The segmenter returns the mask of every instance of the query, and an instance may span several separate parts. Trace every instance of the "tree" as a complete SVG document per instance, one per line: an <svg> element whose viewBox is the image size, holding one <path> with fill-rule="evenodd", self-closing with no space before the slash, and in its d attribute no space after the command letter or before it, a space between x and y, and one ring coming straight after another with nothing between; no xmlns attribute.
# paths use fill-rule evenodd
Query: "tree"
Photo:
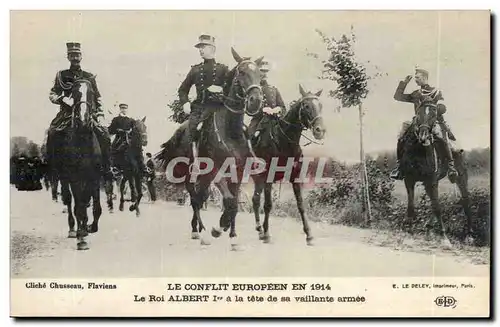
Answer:
<svg viewBox="0 0 500 327"><path fill-rule="evenodd" d="M329 37L319 30L315 30L320 36L326 47L328 54L327 59L322 60L323 69L319 78L336 82L336 88L328 92L329 96L340 100L342 108L357 107L359 112L360 132L360 159L362 167L362 178L363 185L368 185L368 180L363 144L363 120L364 112L362 107L362 103L369 93L368 82L372 77L367 75L366 69L362 63L358 62L354 52L354 47L356 39L352 25L349 37L344 34L337 40L335 37ZM371 213L368 187L362 187L365 189L366 201L368 208L368 224L371 219ZM319 58L319 55L310 53L309 55L315 58ZM374 77L382 75L377 72Z"/></svg>
<svg viewBox="0 0 500 327"><path fill-rule="evenodd" d="M184 122L189 118L189 114L187 114L184 112L179 100L177 99L167 104L167 106L170 110L173 113L167 118L172 121L180 124Z"/></svg>
<svg viewBox="0 0 500 327"><path fill-rule="evenodd" d="M40 149L37 143L33 142L34 141L29 141L26 152L28 153L26 154L30 157L40 156Z"/></svg>

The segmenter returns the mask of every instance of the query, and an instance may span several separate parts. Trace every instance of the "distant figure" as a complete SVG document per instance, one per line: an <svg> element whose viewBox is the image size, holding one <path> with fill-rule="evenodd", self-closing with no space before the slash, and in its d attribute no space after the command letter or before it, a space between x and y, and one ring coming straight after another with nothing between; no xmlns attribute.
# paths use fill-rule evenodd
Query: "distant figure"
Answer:
<svg viewBox="0 0 500 327"><path fill-rule="evenodd" d="M146 165L148 173L146 176L147 187L150 194L151 201L154 203L156 200L156 192L154 184L155 174L156 168L154 162L153 162L151 153L148 152L146 155L147 156L147 160Z"/></svg>

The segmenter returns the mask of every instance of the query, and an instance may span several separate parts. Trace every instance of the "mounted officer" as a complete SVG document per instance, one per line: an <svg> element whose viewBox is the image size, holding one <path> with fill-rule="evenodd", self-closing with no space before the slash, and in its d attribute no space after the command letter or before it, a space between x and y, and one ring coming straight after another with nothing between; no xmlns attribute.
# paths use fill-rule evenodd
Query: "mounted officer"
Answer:
<svg viewBox="0 0 500 327"><path fill-rule="evenodd" d="M251 119L248 129L249 135L252 135L252 141L253 145L257 144L261 131L265 129L270 123L273 115L284 116L286 112L286 107L279 91L276 87L268 83L268 73L270 70L270 66L268 61L262 61L260 69L262 76L261 81L261 85L263 93L263 101L262 110Z"/></svg>
<svg viewBox="0 0 500 327"><path fill-rule="evenodd" d="M92 73L82 70L80 63L82 59L81 44L74 42L66 43L67 49L67 58L71 64L69 69L59 71L56 75L54 84L50 91L49 99L51 102L60 106L60 110L56 116L52 121L49 128L47 138L47 150L48 154L54 154L54 137L60 132L64 131L71 125L72 109L74 101L71 97L72 84L78 79L85 79L90 81L96 96L96 103L93 118L95 122L94 127L94 132L100 145L103 164L103 173L104 179L108 181L112 179L110 156L110 137L105 127L101 126L101 120L104 116L102 108L101 95L98 89L95 77Z"/></svg>
<svg viewBox="0 0 500 327"><path fill-rule="evenodd" d="M437 122L432 131L437 140L442 142L445 150L444 154L448 161L448 175L456 175L458 174L454 165L454 160L448 138L454 141L456 140L449 126L445 121L443 115L446 111L442 91L434 87L431 87L428 83L429 72L423 69L415 69L415 82L421 88L409 94L405 94L404 90L413 76L409 75L399 83L393 98L397 101L413 103L416 111L423 102L429 102L433 103L437 106L438 112ZM402 129L399 135L397 147L397 165L391 173L391 178L401 180L404 178L400 170L400 162L402 155L404 137L405 133L411 124L411 122L404 122Z"/></svg>
<svg viewBox="0 0 500 327"><path fill-rule="evenodd" d="M120 112L119 115L113 118L108 129L110 135L115 135L111 148L113 158L116 159L118 154L120 153L126 144L127 140L126 139L132 128L134 124L134 119L128 116L128 104L124 103L119 103L119 108ZM141 151L138 159L137 160L140 166L141 171L143 175L147 175L146 167L144 161L143 152ZM115 162L116 167L117 162Z"/></svg>
<svg viewBox="0 0 500 327"><path fill-rule="evenodd" d="M216 48L215 43L215 38L209 35L201 35L198 42L195 46L199 51L200 55L203 59L202 63L192 66L185 79L179 87L178 92L180 103L185 113L190 113L188 127L188 140L192 147L193 158L197 158L198 151L197 146L197 127L199 123L203 121L212 113L214 109L223 105L222 94L225 83L226 76L229 70L227 66L216 62L215 57ZM191 104L188 98L190 89L195 84L197 97Z"/></svg>

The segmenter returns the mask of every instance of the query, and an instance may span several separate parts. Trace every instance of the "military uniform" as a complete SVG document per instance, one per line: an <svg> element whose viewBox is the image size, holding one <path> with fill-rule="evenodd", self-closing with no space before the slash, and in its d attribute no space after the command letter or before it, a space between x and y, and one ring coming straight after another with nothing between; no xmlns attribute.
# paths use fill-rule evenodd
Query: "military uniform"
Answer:
<svg viewBox="0 0 500 327"><path fill-rule="evenodd" d="M438 89L427 84L421 86L420 90L416 90L409 94L405 94L404 91L409 81L401 81L398 86L395 92L394 99L401 102L413 103L414 105L415 114L417 113L417 109L425 102L430 102L437 106L438 110L437 120L438 124L435 125L432 130L433 135L439 140L442 141L445 149L445 154L449 162L449 171L452 173L456 173L454 165L454 161L448 139L456 140L450 128L444 119L443 115L446 111L446 107L443 102L444 100L441 90ZM397 166L391 173L391 177L397 179L402 179L403 177L399 168L399 162L402 156L403 144L403 137L411 124L411 122L404 122L403 126L398 138L397 153Z"/></svg>
<svg viewBox="0 0 500 327"><path fill-rule="evenodd" d="M210 92L208 88L213 85L225 88L225 80L229 70L227 66L220 63L217 63L215 59L205 59L202 63L192 66L184 81L181 84L178 90L178 93L181 107L189 101L188 97L190 89L194 84L196 88L197 98L191 104L191 111L189 116L188 131L188 138L190 143L195 142L196 129L198 124L204 120L218 107L224 104L219 94ZM215 39L208 35L202 35L199 39L199 43L194 46L197 47L204 45L210 45L215 46Z"/></svg>
<svg viewBox="0 0 500 327"><path fill-rule="evenodd" d="M188 94L193 84L196 88L197 98L191 104L191 109L188 128L189 132L190 142L194 140L193 136L196 132L196 128L199 123L205 119L212 113L214 109L223 105L223 101L216 95L206 89L213 85L225 87L225 79L229 70L227 66L216 62L215 59L206 59L204 62L193 66L185 79L182 83L178 91L181 106L188 102Z"/></svg>
<svg viewBox="0 0 500 327"><path fill-rule="evenodd" d="M261 80L261 84L263 95L263 100L262 107L259 113L252 117L249 125L248 132L250 136L252 134L253 142L257 142L258 137L261 131L265 129L270 123L272 118L271 115L263 112L262 109L268 107L272 109L279 107L281 108L280 116L284 116L286 112L286 107L279 91L276 87L269 84L266 79ZM266 61L262 61L260 69L263 73L269 71L269 63Z"/></svg>
<svg viewBox="0 0 500 327"><path fill-rule="evenodd" d="M53 153L53 138L56 133L64 131L71 125L72 111L72 107L63 102L63 97L70 97L74 80L81 79L89 80L95 93L96 102L95 106L95 110L93 114L94 124L94 132L101 148L101 152L103 163L103 170L105 179L109 180L111 177L110 148L111 142L109 134L105 127L98 123L98 118L104 116L101 101L101 96L96 83L95 76L91 73L83 70L79 67L72 66L68 69L60 71L56 74L53 86L50 91L49 99L51 102L60 106L60 110L49 126L47 138L47 153ZM80 43L67 43L68 53L75 52L80 53Z"/></svg>
<svg viewBox="0 0 500 327"><path fill-rule="evenodd" d="M125 143L126 131L130 131L133 127L134 123L134 119L125 115L120 114L119 116L113 118L109 127L108 128L109 134L115 135L111 148L113 159L121 152L120 146ZM137 160L140 166L141 171L144 175L146 172L146 166L145 166L143 153L141 148L141 151Z"/></svg>

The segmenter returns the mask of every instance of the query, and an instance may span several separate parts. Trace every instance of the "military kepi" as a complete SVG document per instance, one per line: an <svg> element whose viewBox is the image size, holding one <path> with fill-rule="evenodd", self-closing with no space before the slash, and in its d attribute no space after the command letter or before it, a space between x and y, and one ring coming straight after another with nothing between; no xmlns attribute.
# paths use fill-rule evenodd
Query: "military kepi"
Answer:
<svg viewBox="0 0 500 327"><path fill-rule="evenodd" d="M204 45L210 45L215 46L215 39L214 37L209 35L204 34L199 37L198 42L195 46L197 48L198 48Z"/></svg>
<svg viewBox="0 0 500 327"><path fill-rule="evenodd" d="M70 53L81 53L81 44L77 42L70 42L66 43L67 48L67 52Z"/></svg>
<svg viewBox="0 0 500 327"><path fill-rule="evenodd" d="M423 74L423 75L428 77L429 76L429 72L427 70L419 68L415 68L415 73L418 73Z"/></svg>
<svg viewBox="0 0 500 327"><path fill-rule="evenodd" d="M128 104L124 103L120 103L119 106L119 108L128 108Z"/></svg>

